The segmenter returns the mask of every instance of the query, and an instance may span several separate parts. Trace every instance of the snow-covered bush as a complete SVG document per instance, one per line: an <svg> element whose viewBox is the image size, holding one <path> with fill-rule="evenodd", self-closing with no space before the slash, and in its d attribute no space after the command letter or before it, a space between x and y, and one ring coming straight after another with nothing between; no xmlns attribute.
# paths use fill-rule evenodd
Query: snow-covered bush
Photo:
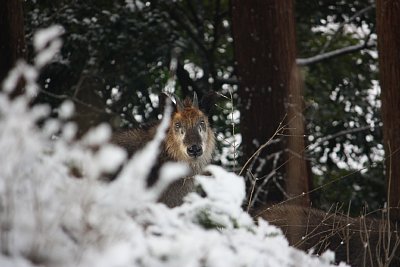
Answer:
<svg viewBox="0 0 400 267"><path fill-rule="evenodd" d="M7 79L0 94L0 266L120 266L275 266L329 266L334 257L330 252L317 258L289 246L281 231L264 221L255 224L247 213L240 208L245 195L243 179L216 166L207 167L212 176L199 176L195 179L207 197L192 193L187 196L182 206L172 209L155 201L169 183L186 172L186 167L176 163L164 166L160 180L152 188L146 188L146 178L156 158L158 145L163 139L171 111L167 108L155 139L123 165L126 160L126 152L108 143L111 132L107 125L99 125L80 140L75 140L76 126L65 121L73 112L73 104L67 101L59 107L59 119L48 119L49 108L41 105L29 106L38 89L35 81L40 68L56 54L60 46L59 36L62 32L59 27L53 27L36 34L35 45L38 55L33 66L20 62ZM9 96L20 77L24 77L27 85L26 93L11 100ZM122 166L122 170L114 182L108 183L101 180L102 176Z"/></svg>

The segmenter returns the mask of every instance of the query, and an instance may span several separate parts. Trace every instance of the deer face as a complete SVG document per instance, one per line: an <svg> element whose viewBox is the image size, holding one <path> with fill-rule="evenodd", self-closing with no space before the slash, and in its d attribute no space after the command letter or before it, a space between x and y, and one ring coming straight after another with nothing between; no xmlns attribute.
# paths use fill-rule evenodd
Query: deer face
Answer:
<svg viewBox="0 0 400 267"><path fill-rule="evenodd" d="M200 157L203 155L203 151L206 146L208 135L207 131L209 130L208 119L200 110L190 107L178 112L173 116L173 125L172 123L174 137L179 144L180 153L184 154L191 159L195 159Z"/></svg>
<svg viewBox="0 0 400 267"><path fill-rule="evenodd" d="M196 93L191 101L188 97L182 103L176 98L176 110L172 116L170 128L167 135L166 145L167 151L171 157L179 161L188 162L195 171L201 169L204 165L208 164L211 159L215 144L214 135L210 126L207 115L200 110L198 106L198 102Z"/></svg>

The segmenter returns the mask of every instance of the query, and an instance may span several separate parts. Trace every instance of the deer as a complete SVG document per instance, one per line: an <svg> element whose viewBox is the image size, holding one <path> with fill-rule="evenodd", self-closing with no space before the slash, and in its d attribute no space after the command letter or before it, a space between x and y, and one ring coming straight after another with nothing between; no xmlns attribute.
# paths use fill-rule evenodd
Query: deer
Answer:
<svg viewBox="0 0 400 267"><path fill-rule="evenodd" d="M337 263L342 261L346 262L352 266L367 267L380 266L400 266L400 237L397 231L396 223L386 218L376 218L368 216L351 217L345 214L337 212L327 212L313 208L296 205L284 204L277 204L272 206L263 208L257 211L252 214L254 218L262 218L281 229L289 241L289 244L305 251L312 251L316 254L320 254L328 249L335 252L335 259Z"/></svg>
<svg viewBox="0 0 400 267"><path fill-rule="evenodd" d="M152 185L157 181L160 168L165 162L181 162L185 163L189 166L190 172L188 176L177 180L170 185L160 196L159 201L172 208L181 204L185 195L194 190L194 181L193 176L202 173L206 165L210 164L215 148L215 137L209 121L209 115L215 97L213 93L206 94L202 99L199 106L198 95L194 93L193 98L186 98L182 101L176 96L170 123L166 133L166 138L162 143L157 162L153 168L147 180L148 187ZM111 138L111 143L119 146L125 149L130 157L136 152L144 147L146 143L150 142L155 135L160 121L145 124L141 127L115 133ZM164 100L166 95L162 95Z"/></svg>

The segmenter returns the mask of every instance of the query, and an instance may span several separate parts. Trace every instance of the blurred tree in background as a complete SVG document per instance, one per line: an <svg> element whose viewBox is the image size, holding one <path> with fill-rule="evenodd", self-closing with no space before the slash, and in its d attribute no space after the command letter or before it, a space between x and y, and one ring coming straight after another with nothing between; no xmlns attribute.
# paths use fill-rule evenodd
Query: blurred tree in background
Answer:
<svg viewBox="0 0 400 267"><path fill-rule="evenodd" d="M18 59L25 58L26 52L25 38L24 27L23 6L21 1L4 0L1 5L0 14L0 83L7 76L10 70L16 63ZM22 84L21 82L16 91L16 95L20 93L22 88Z"/></svg>
<svg viewBox="0 0 400 267"><path fill-rule="evenodd" d="M400 21L398 14L400 7L399 3L385 0L379 0L377 3L377 22L379 57L380 79L382 90L382 109L384 141L386 156L386 176L388 197L387 202L390 208L390 218L400 223L400 166L398 163L400 159L400 137L398 133L400 130L400 117L398 114L398 110L400 103L400 92L399 88L400 80L400 53L399 49L400 39L400 29L393 26L398 24Z"/></svg>
<svg viewBox="0 0 400 267"><path fill-rule="evenodd" d="M244 164L242 172L246 178L250 189L249 206L256 206L260 202L280 201L284 198L295 198L290 202L310 206L308 193L300 198L296 197L309 191L309 173L304 155L305 147L304 141L303 98L296 60L297 56L293 0L241 1L232 1L232 19L235 55L240 84L238 92L239 97L240 127L242 138L242 159Z"/></svg>
<svg viewBox="0 0 400 267"><path fill-rule="evenodd" d="M27 44L31 44L34 30L56 24L62 25L65 29L63 50L59 58L46 68L41 76L42 91L37 101L54 105L66 99L72 99L77 107L76 120L82 133L92 126L104 121L109 122L113 128L132 127L159 116L157 95L162 91L171 75L176 77L176 92L179 96L190 95L195 90L200 96L211 90L219 93L220 97L212 119L220 143L214 162L239 173L241 167L237 162L246 162L249 153L241 154L240 141L247 142L241 145L255 148L254 144L249 144L251 138L241 136L240 105L244 99L238 99L238 81L234 56L230 2L223 0L141 1L137 0L97 1L29 1L23 2ZM384 155L382 141L380 110L380 90L377 78L377 62L374 0L354 1L323 1L309 0L296 2L295 9L296 25L297 59L304 81L304 111L306 139L306 159L312 170L314 192L311 199L315 206L329 208L333 203L340 202L347 206L350 201L354 211L366 204L372 209L380 207L384 199ZM176 72L171 74L169 70L171 58L177 60ZM241 51L235 51L236 56L256 48L244 46ZM265 119L264 123L269 124L268 114L252 114ZM265 143L272 136L266 136L258 145ZM261 203L268 197L255 196ZM32 58L32 49L28 46L28 58ZM270 178L266 186L279 181ZM260 180L256 184L262 184L261 177L253 177ZM265 149L266 156L269 151L268 145ZM285 173L285 167L278 170Z"/></svg>

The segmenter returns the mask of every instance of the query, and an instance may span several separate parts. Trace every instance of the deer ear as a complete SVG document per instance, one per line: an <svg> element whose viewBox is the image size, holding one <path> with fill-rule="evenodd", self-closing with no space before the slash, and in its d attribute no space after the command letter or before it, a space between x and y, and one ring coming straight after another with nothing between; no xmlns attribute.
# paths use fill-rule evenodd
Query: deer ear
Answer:
<svg viewBox="0 0 400 267"><path fill-rule="evenodd" d="M177 95L173 94L173 95L175 99L176 110L179 112L183 111L184 109L183 103L181 101Z"/></svg>
<svg viewBox="0 0 400 267"><path fill-rule="evenodd" d="M192 103L192 106L197 109L199 108L198 99L196 92L194 92Z"/></svg>
<svg viewBox="0 0 400 267"><path fill-rule="evenodd" d="M217 95L214 91L210 91L207 93L202 97L200 107L203 112L209 116L212 111L212 109L217 100Z"/></svg>

